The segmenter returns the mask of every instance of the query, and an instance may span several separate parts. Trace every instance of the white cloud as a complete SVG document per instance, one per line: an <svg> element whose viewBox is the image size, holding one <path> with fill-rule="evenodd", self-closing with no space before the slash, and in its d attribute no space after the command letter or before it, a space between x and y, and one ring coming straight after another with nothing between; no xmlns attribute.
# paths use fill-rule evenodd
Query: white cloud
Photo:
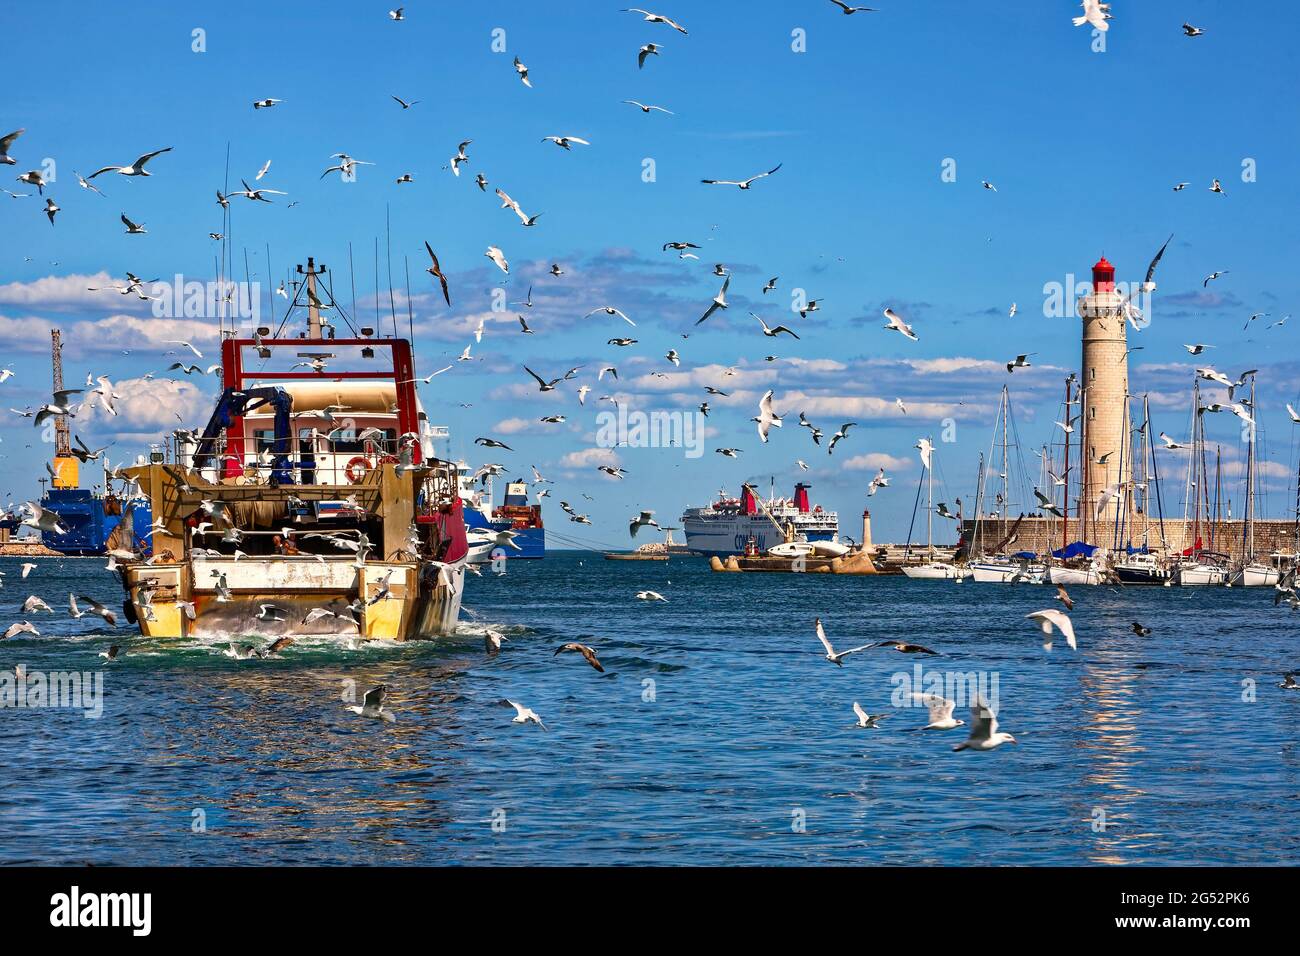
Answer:
<svg viewBox="0 0 1300 956"><path fill-rule="evenodd" d="M560 467L570 469L594 468L600 465L618 466L620 462L618 455L612 448L593 447L568 453L560 460Z"/></svg>
<svg viewBox="0 0 1300 956"><path fill-rule="evenodd" d="M912 459L893 456L885 453L868 453L849 458L840 463L840 467L845 470L866 470L875 471L883 467L886 471L906 469L913 464Z"/></svg>
<svg viewBox="0 0 1300 956"><path fill-rule="evenodd" d="M495 424L492 429L494 434L517 434L534 430L538 424L537 420L520 418L507 418Z"/></svg>
<svg viewBox="0 0 1300 956"><path fill-rule="evenodd" d="M128 434L137 438L144 435L146 440L155 440L179 427L202 427L206 422L213 398L190 381L165 379L146 379L136 378L113 383L113 391L122 397L113 403L118 414L114 416L96 405L88 405L76 415L75 426L99 434Z"/></svg>
<svg viewBox="0 0 1300 956"><path fill-rule="evenodd" d="M101 319L59 323L36 317L13 318L0 315L0 339L8 349L25 353L48 354L50 349L50 329L56 327L62 328L66 362L83 353L104 354L130 348L153 347L168 339L190 341L200 345L205 342L215 342L218 334L214 323L208 320L160 318L115 314Z"/></svg>
<svg viewBox="0 0 1300 956"><path fill-rule="evenodd" d="M30 308L66 311L84 307L101 308L105 306L107 293L88 291L88 287L106 288L114 284L125 285L125 279L115 279L104 270L92 275L75 274L63 276L49 276L29 282L11 282L0 286L0 304L22 306Z"/></svg>

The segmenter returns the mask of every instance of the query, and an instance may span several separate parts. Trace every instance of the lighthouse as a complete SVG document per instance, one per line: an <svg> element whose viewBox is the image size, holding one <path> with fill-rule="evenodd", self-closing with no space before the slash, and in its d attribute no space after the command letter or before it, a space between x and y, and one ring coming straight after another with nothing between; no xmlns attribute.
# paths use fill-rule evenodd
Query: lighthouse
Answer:
<svg viewBox="0 0 1300 956"><path fill-rule="evenodd" d="M1127 338L1124 300L1115 289L1115 267L1103 256L1093 267L1092 290L1077 302L1082 325L1082 353L1079 409L1084 460L1080 468L1080 520L1095 544L1109 543L1117 521L1131 514L1131 497L1124 486L1122 495L1111 497L1099 513L1097 505L1107 488L1123 485L1122 476L1133 474L1129 439Z"/></svg>

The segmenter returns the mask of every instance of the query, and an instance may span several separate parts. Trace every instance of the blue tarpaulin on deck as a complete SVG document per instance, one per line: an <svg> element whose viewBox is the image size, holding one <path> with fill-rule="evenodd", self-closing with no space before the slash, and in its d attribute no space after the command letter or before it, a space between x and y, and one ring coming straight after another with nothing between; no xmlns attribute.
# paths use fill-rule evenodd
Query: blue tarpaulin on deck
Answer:
<svg viewBox="0 0 1300 956"><path fill-rule="evenodd" d="M1073 558L1081 556L1086 557L1091 557L1098 547L1080 541L1076 541L1063 548L1052 551L1052 555L1059 559Z"/></svg>

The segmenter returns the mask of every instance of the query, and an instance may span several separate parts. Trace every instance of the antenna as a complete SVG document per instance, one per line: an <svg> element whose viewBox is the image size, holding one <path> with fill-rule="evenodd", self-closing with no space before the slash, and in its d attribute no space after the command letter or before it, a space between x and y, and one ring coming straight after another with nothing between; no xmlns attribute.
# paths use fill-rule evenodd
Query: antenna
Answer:
<svg viewBox="0 0 1300 956"><path fill-rule="evenodd" d="M398 335L395 310L395 303L392 282L391 253L391 227L389 207L386 203L386 253L388 277L388 287L390 302L390 315L393 325L393 333L395 339Z"/></svg>

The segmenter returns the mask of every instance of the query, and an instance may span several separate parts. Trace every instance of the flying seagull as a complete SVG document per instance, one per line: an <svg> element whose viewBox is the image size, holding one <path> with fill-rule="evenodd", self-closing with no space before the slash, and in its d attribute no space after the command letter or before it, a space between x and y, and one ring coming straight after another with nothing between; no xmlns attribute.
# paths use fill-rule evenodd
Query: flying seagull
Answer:
<svg viewBox="0 0 1300 956"><path fill-rule="evenodd" d="M874 645L868 644L837 652L827 637L819 616L815 621L815 632L817 637L826 651L825 659L841 667L843 658L851 654L863 651Z"/></svg>
<svg viewBox="0 0 1300 956"><path fill-rule="evenodd" d="M173 147L168 147L142 155L131 164L127 166L105 166L88 176L87 181L107 172L115 172L127 176L148 176L152 174L144 168L145 164L154 157L163 153L170 151Z"/></svg>
<svg viewBox="0 0 1300 956"><path fill-rule="evenodd" d="M971 710L971 730L969 738L964 742L954 747L954 751L970 750L979 751L986 751L994 749L1004 743L1017 743L1015 737L1008 733L999 731L995 712L977 695L973 700Z"/></svg>
<svg viewBox="0 0 1300 956"><path fill-rule="evenodd" d="M732 185L737 187L742 190L749 190L753 182L769 176L773 174L781 168L783 164L778 164L777 166L765 172L757 174L745 180L739 181L731 181L708 179L702 179L701 182L705 184L726 185Z"/></svg>

